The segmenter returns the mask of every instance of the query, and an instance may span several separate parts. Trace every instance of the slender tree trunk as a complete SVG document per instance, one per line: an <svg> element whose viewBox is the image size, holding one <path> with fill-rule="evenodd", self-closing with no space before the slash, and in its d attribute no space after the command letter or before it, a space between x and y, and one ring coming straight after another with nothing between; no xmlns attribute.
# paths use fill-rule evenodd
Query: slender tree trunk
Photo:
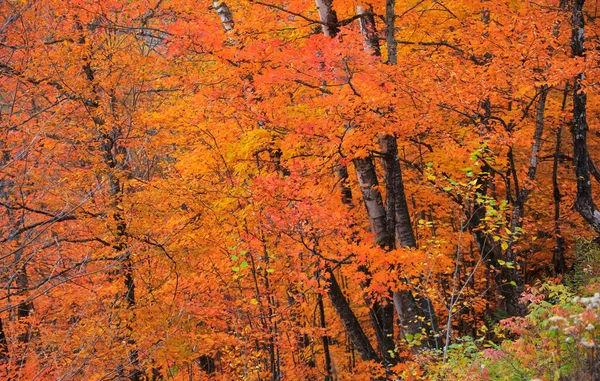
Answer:
<svg viewBox="0 0 600 381"><path fill-rule="evenodd" d="M92 120L99 133L100 149L107 171L112 221L111 227L113 236L112 248L118 261L116 270L114 274L122 277L124 284L124 293L117 297L118 302L124 301L124 307L131 312L136 306L133 266L131 255L128 245L127 226L123 212L124 208L123 201L123 185L118 173L126 168L125 163L118 161L120 156L126 157L124 147L119 146L118 139L121 134L117 127L107 130L104 118L95 115ZM123 341L126 345L125 349L126 363L119 366L119 373L122 378L126 378L131 381L140 381L143 373L140 369L137 344L133 336L133 330L131 318L127 317L123 325L118 317L116 324L124 329L124 337L117 337L117 341ZM89 57L82 67L86 79L90 84L95 98L93 102L95 108L99 107L98 92L94 83L95 75ZM115 99L111 96L110 102L114 103ZM82 36L81 43L86 42ZM118 316L119 311L115 311Z"/></svg>
<svg viewBox="0 0 600 381"><path fill-rule="evenodd" d="M5 333L3 321L0 317L0 370L1 372L3 366L8 363L9 355L7 338ZM6 375L3 373L7 370L4 370L0 375L1 376Z"/></svg>
<svg viewBox="0 0 600 381"><path fill-rule="evenodd" d="M17 307L17 318L19 323L25 325L19 328L19 333L17 338L20 343L28 343L31 339L33 326L27 320L30 316L33 309L33 302L20 302ZM16 281L17 288L26 298L27 293L25 292L29 287L29 280L27 272L27 262L23 257L23 248L19 247L15 253L15 261L19 267L17 268Z"/></svg>
<svg viewBox="0 0 600 381"><path fill-rule="evenodd" d="M386 13L385 17L386 27L386 42L388 54L388 63L393 65L397 63L397 42L395 36L395 0L386 0Z"/></svg>
<svg viewBox="0 0 600 381"><path fill-rule="evenodd" d="M102 147L106 164L108 168L111 203L113 223L113 249L117 258L119 258L118 268L115 275L120 275L123 279L125 291L121 298L125 301L125 308L130 311L134 309L136 305L134 276L130 250L128 246L127 231L127 225L124 217L122 213L124 209L122 197L123 193L121 179L114 173L121 169L118 165L117 158L119 148L116 141L108 134L104 133ZM139 366L139 357L136 340L133 337L133 329L131 319L128 317L123 325L125 332L125 336L123 339L126 343L127 365L123 365L122 375L131 381L141 381L142 373Z"/></svg>
<svg viewBox="0 0 600 381"><path fill-rule="evenodd" d="M325 368L325 374L324 381L333 381L332 368L331 356L329 348L329 336L323 333L322 338L323 349L325 362L324 366ZM327 326L325 316L324 305L322 295L318 293L317 297L317 301L319 310L320 326L323 330L323 332L326 332Z"/></svg>
<svg viewBox="0 0 600 381"><path fill-rule="evenodd" d="M367 213L372 231L375 235L375 244L387 250L394 248L394 236L390 234L387 228L386 218L386 211L381 194L377 188L379 185L373 161L370 157L365 158L358 158L353 160Z"/></svg>
<svg viewBox="0 0 600 381"><path fill-rule="evenodd" d="M577 193L575 203L575 208L579 213L598 234L600 234L600 214L593 200L589 166L590 161L587 146L587 133L589 129L587 122L587 96L581 84L585 77L584 73L580 73L574 78L573 97L573 126L572 130L574 155L573 156L577 185ZM572 39L571 41L572 53L574 57L584 57L584 19L583 8L585 0L573 0L572 27Z"/></svg>
<svg viewBox="0 0 600 381"><path fill-rule="evenodd" d="M498 286L505 305L505 310L511 315L521 315L525 313L525 308L519 301L519 297L523 290L523 279L517 267L517 254L515 245L521 235L525 210L524 208L531 190L530 185L519 187L518 184L511 150L511 171L514 173L516 194L511 217L510 235L507 249L503 259L508 264L500 265L500 274ZM543 85L540 89L536 112L536 127L534 133L529 165L527 173L527 178L530 184L535 181L539 159L538 157L541 147L542 138L544 127L544 118L547 96L550 90L547 85Z"/></svg>
<svg viewBox="0 0 600 381"><path fill-rule="evenodd" d="M348 183L349 176L347 166L343 165L336 165L335 170L336 176L338 180L338 187L340 191L343 205L352 206L352 197L353 199L352 191Z"/></svg>
<svg viewBox="0 0 600 381"><path fill-rule="evenodd" d="M561 143L562 127L558 127L556 135L556 146L554 154L552 175L554 210L554 228L555 244L552 261L554 270L557 275L566 273L565 248L564 238L561 231L560 222L560 208L562 197L560 191L558 180L558 167L560 155Z"/></svg>
<svg viewBox="0 0 600 381"><path fill-rule="evenodd" d="M326 291L337 314L340 318L347 334L361 357L365 361L380 361L368 338L362 329L355 315L343 293L331 269L326 267L325 272L329 278L329 286Z"/></svg>
<svg viewBox="0 0 600 381"><path fill-rule="evenodd" d="M381 193L377 190L378 182L373 161L371 157L354 159L354 163L361 190L371 227L372 232L375 233L375 244L385 250L390 250L394 248L394 238L387 226L387 216ZM394 340L393 329L394 308L393 300L383 300L379 302L367 298L367 302L370 306L370 317L375 330L379 348L387 368L394 365L398 360L398 356L393 356L396 348ZM362 271L370 275L367 269L363 267ZM363 287L368 287L370 282L367 282Z"/></svg>

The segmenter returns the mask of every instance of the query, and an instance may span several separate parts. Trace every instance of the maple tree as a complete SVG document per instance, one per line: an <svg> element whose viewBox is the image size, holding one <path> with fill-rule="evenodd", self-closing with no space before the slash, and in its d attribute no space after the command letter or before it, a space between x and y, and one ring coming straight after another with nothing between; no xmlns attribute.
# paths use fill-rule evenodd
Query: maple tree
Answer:
<svg viewBox="0 0 600 381"><path fill-rule="evenodd" d="M353 380L415 379L463 374L460 336L496 343L504 359L517 353L501 346L503 334L490 328L500 321L515 332L525 332L541 343L547 334L526 324L547 324L549 310L562 316L572 309L592 325L597 321L576 302L552 309L539 301L531 286L544 279L567 280L580 270L576 239L592 239L600 230L592 178L600 182L597 166L597 4L582 1L417 1L362 4L337 0L271 2L241 0L207 3L185 0L125 1L53 0L0 2L0 195L2 266L0 274L0 377L10 379L158 380L162 379ZM578 321L568 322L585 343L597 347L597 338ZM468 361L490 367L498 352L486 352Z"/></svg>

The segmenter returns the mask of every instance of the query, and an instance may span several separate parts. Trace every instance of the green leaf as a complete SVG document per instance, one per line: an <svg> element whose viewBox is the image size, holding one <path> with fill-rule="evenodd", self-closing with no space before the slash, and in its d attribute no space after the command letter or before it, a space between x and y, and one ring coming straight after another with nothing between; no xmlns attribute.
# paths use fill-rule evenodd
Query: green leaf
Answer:
<svg viewBox="0 0 600 381"><path fill-rule="evenodd" d="M231 260L236 261L240 258L238 256L234 254L235 255L231 255Z"/></svg>
<svg viewBox="0 0 600 381"><path fill-rule="evenodd" d="M248 267L249 265L247 261L242 261L240 264L239 268L242 269Z"/></svg>

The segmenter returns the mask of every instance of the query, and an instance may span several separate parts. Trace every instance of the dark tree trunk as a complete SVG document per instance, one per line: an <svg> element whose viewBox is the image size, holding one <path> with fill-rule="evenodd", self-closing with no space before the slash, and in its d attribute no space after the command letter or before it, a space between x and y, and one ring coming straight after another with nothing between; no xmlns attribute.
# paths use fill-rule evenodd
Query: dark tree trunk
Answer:
<svg viewBox="0 0 600 381"><path fill-rule="evenodd" d="M390 135L380 135L381 163L385 173L386 199L384 207L380 192L375 188L378 184L376 172L371 159L355 159L355 165L372 230L376 236L376 243L386 249L392 249L396 247L395 236L398 247L416 247L416 241L411 223L398 156L396 139ZM437 334L437 320L430 300L426 297L418 295L413 296L409 289L391 294L398 314L404 337L422 335L426 335L427 339L416 341L417 345L413 347L417 350L429 347L439 348L442 344ZM370 7L366 10L358 6L358 12L361 16L360 25L367 51L371 54L377 56L381 55L374 17ZM385 333L388 322L382 319L393 318L393 308L385 306L391 311L386 313L382 310L379 321L386 324L380 323L381 331ZM393 345L393 339L383 343L378 337L380 348ZM392 17L392 29L386 31L391 33L391 40L394 40L393 21ZM393 324L388 328L393 336ZM405 283L410 285L410 279L406 279ZM388 35L388 49L391 42Z"/></svg>
<svg viewBox="0 0 600 381"><path fill-rule="evenodd" d="M29 301L19 302L17 309L17 315L18 321L22 323L25 322L24 328L21 328L17 338L20 343L27 343L31 340L32 334L32 325L27 320L33 310L33 303ZM29 282L26 265L26 261L22 259L22 248L19 248L16 252L16 259L19 266L17 273L16 282L18 290L25 290L29 288Z"/></svg>
<svg viewBox="0 0 600 381"><path fill-rule="evenodd" d="M474 201L473 209L470 214L466 216L469 222L468 227L471 231L483 261L487 267L491 269L497 287L498 287L501 298L499 308L503 310L510 315L520 315L522 311L519 306L518 295L514 286L518 280L514 271L516 266L511 266L501 265L499 261L504 259L500 243L495 241L492 235L485 232L482 225L486 212L485 206ZM480 195L485 195L490 184L489 167L483 166L477 180Z"/></svg>
<svg viewBox="0 0 600 381"><path fill-rule="evenodd" d="M386 250L390 250L395 247L393 234L388 227L386 213L381 194L377 189L378 183L377 177L374 165L370 156L366 158L354 159L354 163L362 194L372 231L375 235L375 244ZM366 302L370 304L370 317L375 330L379 348L387 366L391 366L398 362L398 357L392 355L396 349L393 332L393 300L383 300L380 302L373 301L368 298ZM368 287L369 282L367 282L363 287ZM362 272L367 272L367 269L363 269Z"/></svg>
<svg viewBox="0 0 600 381"><path fill-rule="evenodd" d="M410 215L405 195L404 186L400 164L398 158L398 151L396 138L390 135L382 135L380 138L380 146L382 157L382 165L385 173L386 191L386 206L389 214L388 219L390 222L399 247L417 248L417 244L411 222Z"/></svg>
<svg viewBox="0 0 600 381"><path fill-rule="evenodd" d="M555 244L552 261L555 273L557 274L565 274L567 270L565 258L565 247L564 238L561 231L560 222L560 207L562 198L558 182L558 167L560 155L561 143L562 127L557 128L556 145L554 155L552 177L553 190L554 210L554 228Z"/></svg>
<svg viewBox="0 0 600 381"><path fill-rule="evenodd" d="M364 361L380 361L368 338L364 332L342 291L331 269L327 268L326 273L329 278L329 286L326 291L338 316L340 317L345 330L359 354Z"/></svg>
<svg viewBox="0 0 600 381"><path fill-rule="evenodd" d="M515 245L521 235L525 210L525 205L531 190L528 184L520 188L512 155L512 151L509 151L510 156L511 172L513 173L516 193L511 216L510 235L507 249L502 259L508 264L500 265L500 277L496 278L503 300L504 308L508 313L512 315L516 314L521 315L525 313L525 307L519 301L520 294L522 293L524 282L517 265L518 260ZM541 148L542 138L544 127L544 118L547 96L550 90L547 85L543 85L540 89L536 112L536 127L534 132L533 141L527 174L527 178L530 183L535 181L539 160L538 156Z"/></svg>
<svg viewBox="0 0 600 381"><path fill-rule="evenodd" d="M330 278L330 285L327 293L334 307L344 326L349 337L363 360L380 360L350 307L338 284L333 272L328 268L327 272ZM393 344L393 326L391 336L385 327L391 326L393 322L393 312L391 322L387 325L386 307L372 302L367 297L367 303L369 306L369 313L376 335L383 359L386 360L390 357L388 352L389 346L381 345L384 343L392 342L391 351L396 347ZM324 35L331 37L335 37L339 31L337 15L332 7L332 0L316 0ZM335 168L342 197L342 203L348 205L352 205L352 192L348 185L348 173L346 165L339 165ZM367 280L370 277L367 271ZM362 271L366 271L363 267Z"/></svg>
<svg viewBox="0 0 600 381"><path fill-rule="evenodd" d="M411 222L398 155L397 143L396 138L390 135L381 135L379 139L380 143L381 161L385 176L386 192L387 225L393 241L395 235L397 247L417 248L417 244ZM394 304L401 323L404 336L410 335L414 337L418 335L426 335L425 339L421 340L421 344L414 347L418 350L428 348L441 348L442 344L438 328L438 320L431 301L428 297L414 293L410 290L403 290L393 294ZM403 281L410 286L411 280L407 279Z"/></svg>
<svg viewBox="0 0 600 381"><path fill-rule="evenodd" d="M325 374L324 381L333 381L332 368L331 356L329 348L329 337L325 333L322 337L323 349L325 361ZM322 295L318 294L317 298L318 308L319 308L320 326L326 333L327 326L326 324L324 307Z"/></svg>
<svg viewBox="0 0 600 381"><path fill-rule="evenodd" d="M342 204L350 206L352 203L352 197L353 199L352 191L348 183L349 176L347 166L343 165L336 165L335 170L336 176L338 180L338 185L341 195Z"/></svg>
<svg viewBox="0 0 600 381"><path fill-rule="evenodd" d="M397 42L395 36L395 16L396 18L394 7L395 9L395 0L386 0L386 13L385 17L386 25L386 42L388 54L388 63L393 65L397 63Z"/></svg>
<svg viewBox="0 0 600 381"><path fill-rule="evenodd" d="M589 156L587 149L587 133L589 129L587 122L587 96L581 84L585 77L584 72L575 77L573 91L573 126L572 130L574 155L573 156L577 185L577 193L575 203L575 208L580 214L591 226L596 232L600 234L600 214L594 202L592 193L589 164L590 163ZM572 53L574 57L584 57L584 17L583 10L584 0L573 0L572 29L572 39L571 41Z"/></svg>
<svg viewBox="0 0 600 381"><path fill-rule="evenodd" d="M8 348L8 344L6 336L2 319L0 317L0 366L4 364L8 361L8 354L9 356Z"/></svg>

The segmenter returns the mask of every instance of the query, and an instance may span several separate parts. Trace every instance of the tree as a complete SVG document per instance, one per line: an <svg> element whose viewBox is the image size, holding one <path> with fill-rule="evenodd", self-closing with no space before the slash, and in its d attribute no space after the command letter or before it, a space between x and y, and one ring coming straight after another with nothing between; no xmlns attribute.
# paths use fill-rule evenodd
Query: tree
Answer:
<svg viewBox="0 0 600 381"><path fill-rule="evenodd" d="M596 20L580 0L567 12L562 2L389 1L371 6L332 1L302 2L231 1L200 5L195 1L3 2L0 6L0 149L0 244L6 264L0 272L0 370L6 379L322 379L387 379L419 377L419 361L446 361L429 349L447 347L460 335L496 340L488 326L506 317L525 312L521 292L538 279L565 273L576 236L593 236L595 202L590 181L596 174L596 41ZM573 204L582 216L564 212ZM561 132L571 124L571 138Z"/></svg>

